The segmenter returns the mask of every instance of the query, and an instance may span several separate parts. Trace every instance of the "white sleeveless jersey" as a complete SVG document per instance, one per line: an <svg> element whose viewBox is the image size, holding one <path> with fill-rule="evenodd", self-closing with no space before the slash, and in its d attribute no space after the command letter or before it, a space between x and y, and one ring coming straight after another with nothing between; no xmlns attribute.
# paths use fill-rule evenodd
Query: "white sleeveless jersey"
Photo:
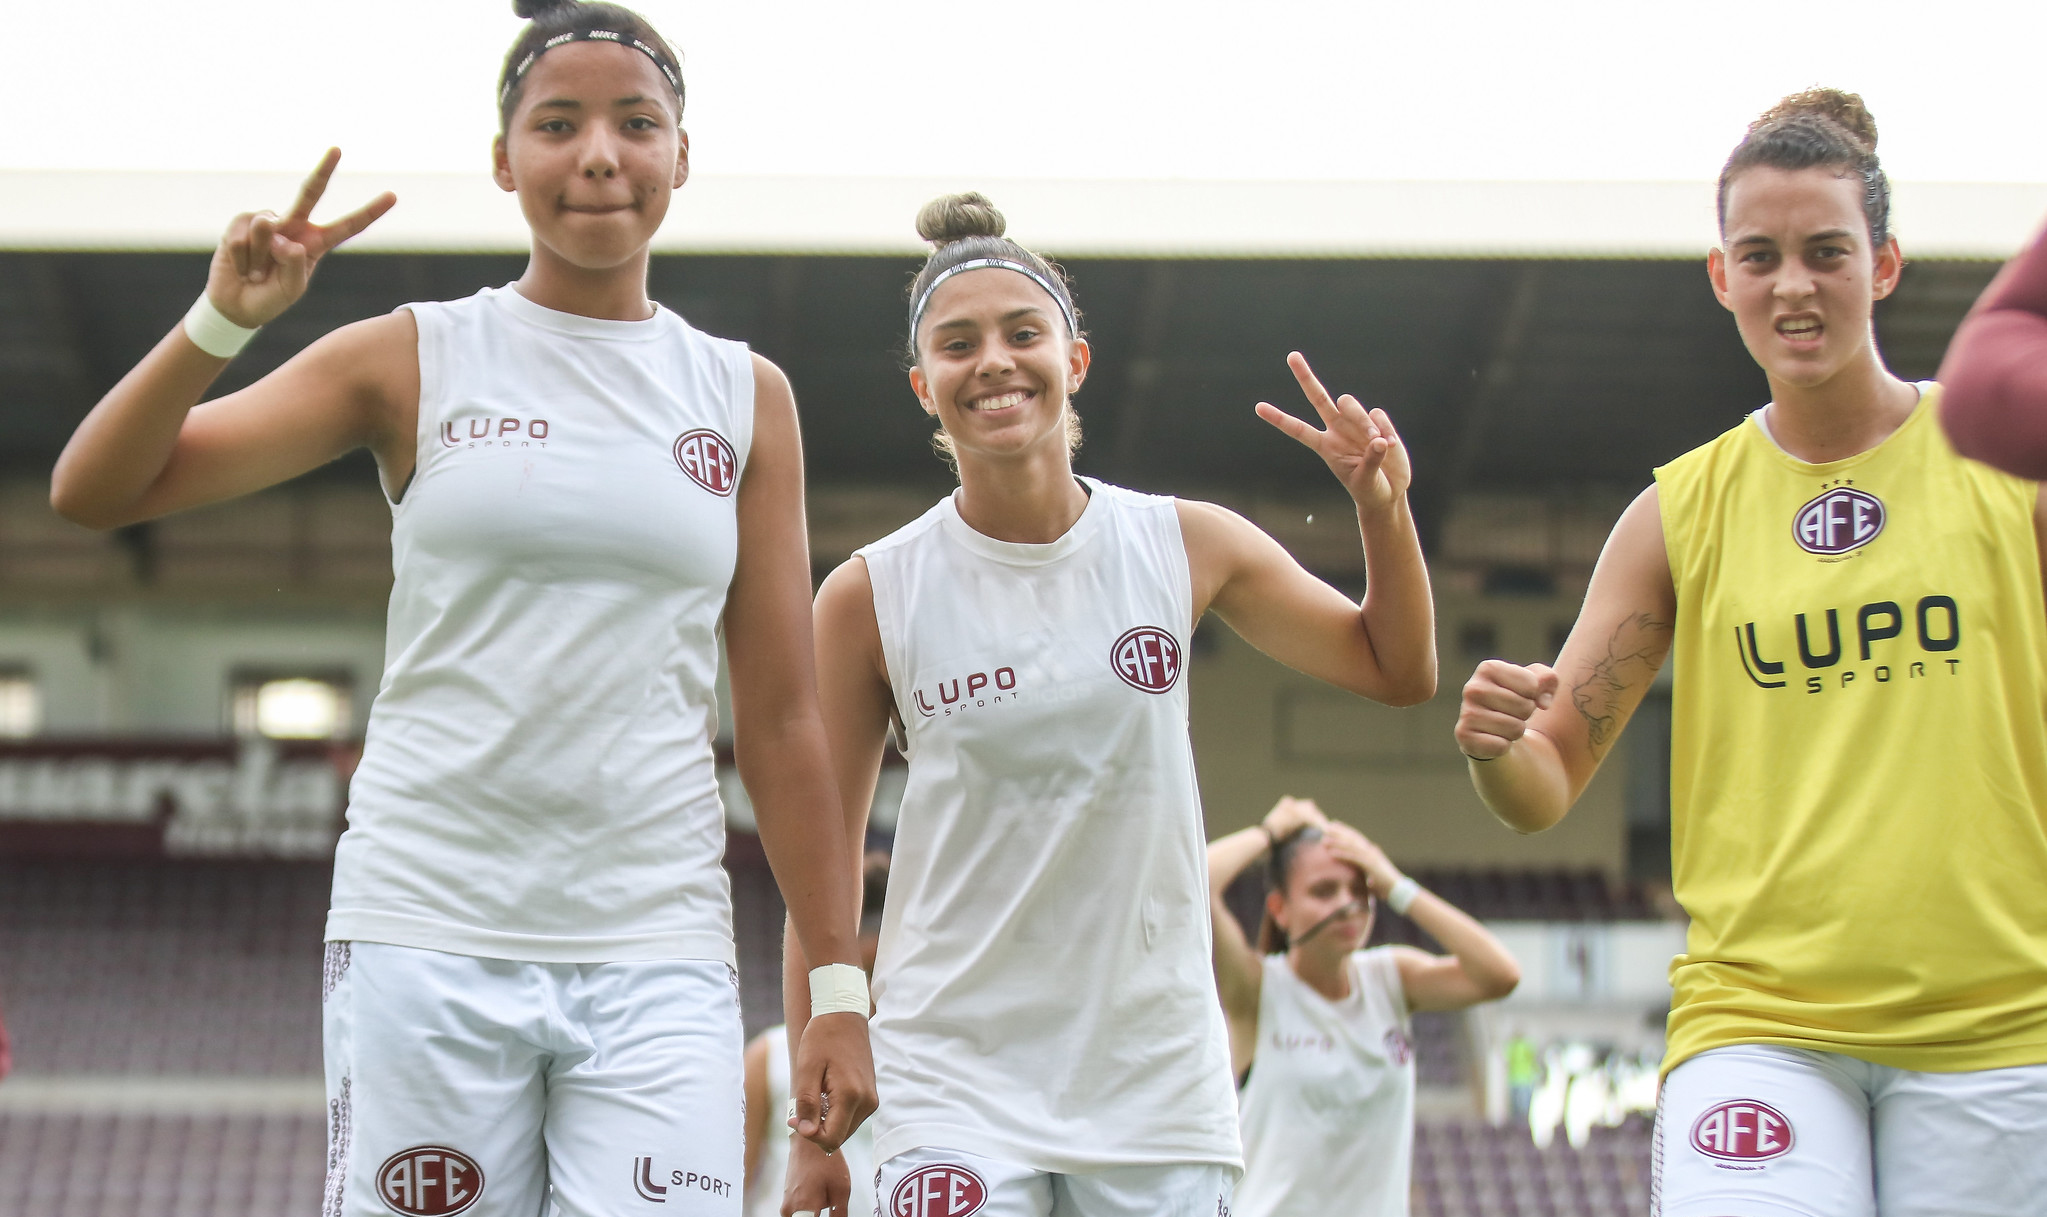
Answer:
<svg viewBox="0 0 2047 1217"><path fill-rule="evenodd" d="M791 1096L787 1025L778 1025L762 1033L767 1042L767 1098L770 1125L745 1202L745 1217L780 1217L787 1175L790 1139L795 1134L786 1128L786 1113ZM832 1217L874 1217L875 1167L872 1118L849 1137L838 1150L845 1158L852 1184L847 1213L833 1212Z"/></svg>
<svg viewBox="0 0 2047 1217"><path fill-rule="evenodd" d="M1392 947L1355 952L1349 958L1350 996L1332 1003L1296 976L1283 953L1264 958L1255 1055L1240 1101L1245 1170L1232 1207L1238 1217L1405 1217L1408 1212L1414 1112L1415 1070L1408 1008Z"/></svg>
<svg viewBox="0 0 2047 1217"><path fill-rule="evenodd" d="M962 1150L1036 1170L1069 1173L1127 1164L1240 1162L1224 1026L1212 982L1203 825L1187 728L1186 648L1193 616L1189 567L1173 501L1086 480L1092 498L1068 534L1046 546L997 542L967 527L950 497L905 528L864 549L884 655L910 763L896 833L874 985L873 1044L882 1104L875 1118L878 1161L920 1146Z"/></svg>
<svg viewBox="0 0 2047 1217"><path fill-rule="evenodd" d="M395 512L386 662L338 849L328 935L481 956L553 963L695 958L733 961L729 887L721 866L724 827L712 748L718 628L737 555L735 495L752 436L754 393L751 359L743 345L702 335L665 308L644 322L602 321L543 308L506 287L448 303L415 304L421 380L416 471Z"/></svg>

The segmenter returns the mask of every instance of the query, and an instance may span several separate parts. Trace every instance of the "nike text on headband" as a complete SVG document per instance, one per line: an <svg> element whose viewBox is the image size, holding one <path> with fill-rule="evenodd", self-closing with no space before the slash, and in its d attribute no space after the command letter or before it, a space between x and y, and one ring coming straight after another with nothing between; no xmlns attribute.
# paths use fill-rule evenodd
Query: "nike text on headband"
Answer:
<svg viewBox="0 0 2047 1217"><path fill-rule="evenodd" d="M511 73L501 93L499 105L503 104L541 55L559 46L578 41L602 41L633 48L647 55L661 71L680 98L682 88L678 72L656 48L630 35L611 30L592 29L571 31L554 36L523 58Z"/></svg>

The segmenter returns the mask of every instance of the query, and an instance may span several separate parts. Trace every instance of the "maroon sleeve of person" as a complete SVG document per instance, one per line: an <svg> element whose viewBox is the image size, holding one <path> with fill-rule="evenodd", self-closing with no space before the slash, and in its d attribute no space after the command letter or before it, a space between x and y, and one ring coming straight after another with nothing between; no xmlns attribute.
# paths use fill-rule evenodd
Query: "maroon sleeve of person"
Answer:
<svg viewBox="0 0 2047 1217"><path fill-rule="evenodd" d="M1938 375L1942 385L1941 420L1957 452L2018 476L2047 481L2047 233L2042 234L1995 278L1964 321L1949 346Z"/></svg>

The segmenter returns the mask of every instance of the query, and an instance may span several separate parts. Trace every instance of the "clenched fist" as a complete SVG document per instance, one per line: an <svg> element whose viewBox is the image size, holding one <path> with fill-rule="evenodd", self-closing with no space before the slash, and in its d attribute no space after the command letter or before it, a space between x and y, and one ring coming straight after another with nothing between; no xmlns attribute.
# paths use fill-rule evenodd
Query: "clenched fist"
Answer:
<svg viewBox="0 0 2047 1217"><path fill-rule="evenodd" d="M1559 687L1559 676L1546 664L1520 666L1495 658L1483 661L1464 687L1455 736L1458 748L1471 760L1489 761L1504 755L1524 733L1534 712L1551 706Z"/></svg>

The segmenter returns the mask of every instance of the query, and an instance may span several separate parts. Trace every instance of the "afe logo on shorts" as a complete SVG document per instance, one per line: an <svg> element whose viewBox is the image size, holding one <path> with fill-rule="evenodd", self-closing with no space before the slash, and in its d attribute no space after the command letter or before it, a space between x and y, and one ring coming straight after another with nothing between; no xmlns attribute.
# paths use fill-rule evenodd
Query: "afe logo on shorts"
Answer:
<svg viewBox="0 0 2047 1217"><path fill-rule="evenodd" d="M673 447L674 458L682 471L703 488L719 496L729 496L735 487L737 464L734 451L721 435L707 429L700 429L680 435Z"/></svg>
<svg viewBox="0 0 2047 1217"><path fill-rule="evenodd" d="M1793 1126L1780 1112L1763 1103L1747 1100L1733 1100L1720 1103L1708 1109L1693 1125L1690 1136L1691 1145L1701 1153L1717 1159L1746 1162L1769 1160L1789 1152L1794 1142Z"/></svg>
<svg viewBox="0 0 2047 1217"><path fill-rule="evenodd" d="M480 1197L485 1181L479 1166L466 1155L445 1146L427 1145L403 1150L387 1159L378 1170L374 1184L380 1199L396 1212L412 1217L450 1217L470 1209Z"/></svg>
<svg viewBox="0 0 2047 1217"><path fill-rule="evenodd" d="M889 1202L888 1217L968 1217L982 1208L988 1198L986 1185L977 1174L963 1166L948 1164L935 1164L915 1170L898 1183Z"/></svg>
<svg viewBox="0 0 2047 1217"><path fill-rule="evenodd" d="M1111 659L1114 670L1125 683L1144 692L1162 694L1173 688L1181 671L1181 649L1176 639L1166 631L1153 627L1138 627L1123 634L1112 647Z"/></svg>
<svg viewBox="0 0 2047 1217"><path fill-rule="evenodd" d="M1794 538L1799 546L1808 552L1821 555L1838 555L1864 546L1881 534L1886 522L1886 511L1882 502L1874 496L1848 487L1834 487L1802 506L1794 517Z"/></svg>

